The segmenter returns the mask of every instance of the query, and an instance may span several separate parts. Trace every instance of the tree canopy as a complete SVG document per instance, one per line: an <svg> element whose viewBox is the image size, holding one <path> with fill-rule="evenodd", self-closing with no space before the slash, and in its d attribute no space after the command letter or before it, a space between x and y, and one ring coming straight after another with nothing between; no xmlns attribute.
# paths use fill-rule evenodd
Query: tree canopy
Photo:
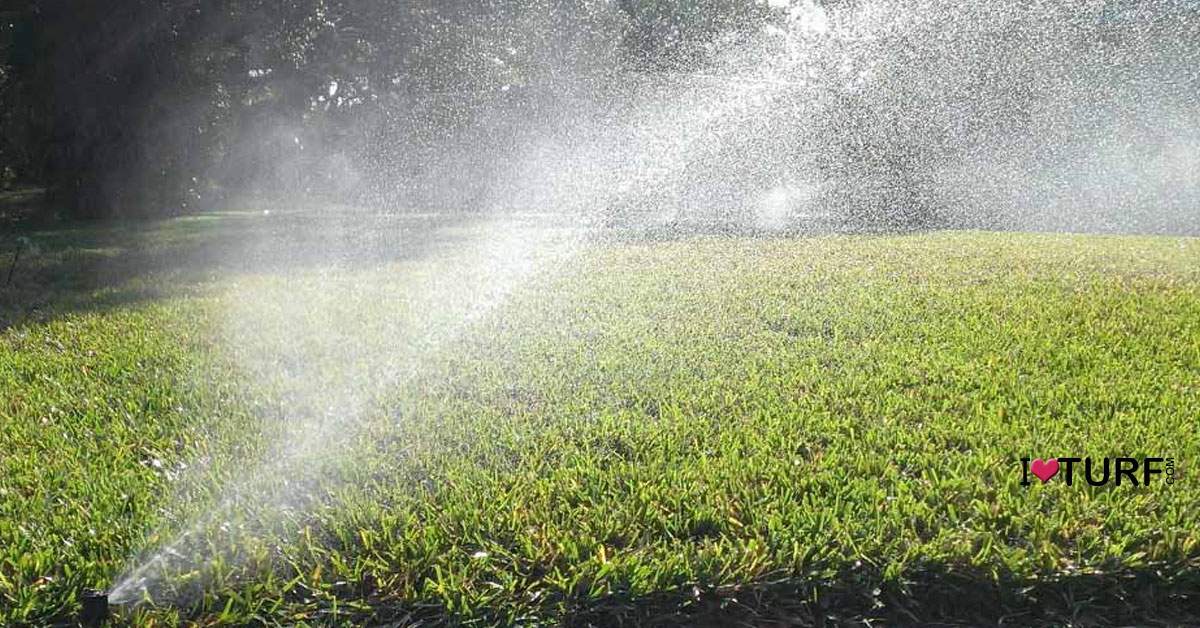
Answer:
<svg viewBox="0 0 1200 628"><path fill-rule="evenodd" d="M703 54L703 44L762 7L757 3L732 0L623 0L617 4L579 0L548 0L541 2L415 0L411 2L379 0L124 0L112 3L80 3L69 0L23 0L3 10L0 61L0 164L12 174L47 186L53 207L79 217L174 212L220 203L233 191L308 188L336 179L337 163L355 159L364 120L386 118L398 104L452 92L466 98L513 98L512 89L550 79L559 71L602 73L616 66L661 67L693 62Z"/></svg>
<svg viewBox="0 0 1200 628"><path fill-rule="evenodd" d="M530 121L546 117L547 102L580 90L596 93L651 92L638 76L703 73L716 58L756 67L751 79L786 82L806 95L776 101L761 123L746 123L770 150L737 155L746 172L719 167L694 175L699 184L801 166L840 183L827 191L836 202L870 211L881 204L923 211L938 202L929 177L944 179L1023 154L1017 145L1060 133L1066 146L1096 118L1066 109L1090 101L1092 112L1143 101L1169 108L1200 81L1194 71L1200 7L1175 0L1129 5L1122 2L983 4L963 8L948 0L902 14L861 0L483 0L124 0L96 4L62 0L8 0L0 14L0 184L18 178L47 188L50 210L76 217L159 215L227 205L247 195L331 195L354 202L394 203L400 195L408 206L469 208L480 198L475 181L504 161L502 147L518 140ZM731 152L749 140L728 137Z"/></svg>

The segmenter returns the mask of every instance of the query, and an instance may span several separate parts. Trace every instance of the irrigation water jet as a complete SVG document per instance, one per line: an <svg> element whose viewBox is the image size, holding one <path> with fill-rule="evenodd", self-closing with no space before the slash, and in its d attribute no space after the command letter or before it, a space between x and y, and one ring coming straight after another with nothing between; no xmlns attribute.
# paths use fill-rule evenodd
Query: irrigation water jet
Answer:
<svg viewBox="0 0 1200 628"><path fill-rule="evenodd" d="M909 227L916 226L1166 230L1194 223L1199 137L1195 49L1178 43L1199 29L1190 9L1098 10L1088 3L909 3L881 0L828 8L812 1L785 3L787 14L758 33L717 43L706 65L654 73L613 66L612 72L575 72L557 48L546 49L524 87L511 87L501 58L490 59L478 82L496 90L372 99L375 115L344 114L361 137L361 162L346 163L345 187L398 215L417 211L475 213L477 228L450 247L448 269L410 278L402 290L395 275L366 272L347 280L342 265L394 247L362 236L397 228L378 215L317 212L321 224L306 230L275 222L298 250L330 249L325 258L295 256L304 278L274 283L239 278L224 319L225 344L248 381L281 380L282 435L259 463L230 480L211 507L183 519L163 543L134 558L112 588L112 601L182 603L204 583L196 574L258 530L238 528L240 519L270 533L281 520L314 505L324 463L351 456L356 426L381 393L410 381L423 363L542 268L562 267L575 249L489 219L537 211L558 211L585 240L604 226L677 236L691 225L747 224L765 233L789 228L799 217L809 225ZM429 319L417 325L366 313L382 301ZM340 80L318 101L325 110L353 88ZM538 34L553 43L594 25L583 23ZM281 126L271 136L304 149L300 136ZM525 24L514 22L500 30L518 38ZM239 257L269 257L251 245ZM305 288L305 281L326 285L319 294ZM1131 145L1144 147L1142 158L1130 159ZM1115 207L1107 223L1096 208ZM383 348L362 339L388 338Z"/></svg>

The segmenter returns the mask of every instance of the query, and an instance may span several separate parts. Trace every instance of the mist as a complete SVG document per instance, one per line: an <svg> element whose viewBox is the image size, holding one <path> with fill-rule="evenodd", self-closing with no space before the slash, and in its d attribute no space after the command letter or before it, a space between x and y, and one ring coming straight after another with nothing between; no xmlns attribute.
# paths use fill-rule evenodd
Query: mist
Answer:
<svg viewBox="0 0 1200 628"><path fill-rule="evenodd" d="M222 326L222 342L248 380L277 382L284 404L278 442L175 540L135 560L111 594L115 602L186 601L200 592L180 587L181 574L204 573L208 562L236 560L238 541L216 542L238 520L249 535L291 534L355 455L352 443L364 416L376 411L381 395L411 380L427 360L534 277L563 269L586 243L614 237L678 237L686 234L884 231L947 228L1136 233L1195 233L1200 192L1199 12L1183 3L1119 5L1090 2L964 5L948 2L906 3L882 1L844 4L774 3L743 23L710 33L698 51L650 64L618 53L634 26L611 2L480 10L417 41L432 56L422 90L398 80L379 88L369 78L337 75L309 96L308 111L299 121L266 115L241 128L221 168L236 169L251 159L255 176L221 193L234 206L273 208L263 220L279 225L231 256L252 272L262 260L286 261L296 279L262 289L252 275L240 282ZM346 283L335 269L367 257L387 268L413 253L439 261L433 274L403 279L378 273ZM197 179L239 181L228 170ZM394 315L378 316L381 299Z"/></svg>

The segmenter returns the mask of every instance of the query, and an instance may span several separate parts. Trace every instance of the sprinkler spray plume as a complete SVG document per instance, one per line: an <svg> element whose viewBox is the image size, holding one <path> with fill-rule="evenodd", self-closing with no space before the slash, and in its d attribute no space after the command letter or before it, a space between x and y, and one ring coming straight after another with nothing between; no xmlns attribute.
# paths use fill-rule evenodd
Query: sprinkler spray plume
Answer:
<svg viewBox="0 0 1200 628"><path fill-rule="evenodd" d="M775 2L762 23L705 44L702 63L645 65L616 51L653 38L612 2L595 2L596 13L563 10L544 20L545 3L498 3L519 13L446 15L465 22L447 31L442 21L411 39L445 54L428 60L439 79L422 85L424 71L385 82L337 80L314 94L310 113L350 143L319 159L321 127L302 133L267 116L244 133L237 154L271 156L265 173L303 173L322 164L307 180L327 182L335 202L304 212L275 212L245 238L216 253L236 276L217 316L215 343L242 376L279 396L275 435L177 528L162 531L166 542L131 558L108 596L116 604L183 604L230 570L254 571L246 547L263 547L294 534L334 487L354 478L349 469L383 398L412 383L516 293L545 273L565 272L589 243L613 237L744 230L750 232L954 228L1173 231L1194 225L1200 110L1194 99L1200 55L1193 45L1200 20L1166 5L1101 11L1083 0L1049 3ZM493 33L494 55L456 45ZM282 201L307 190L291 185L280 192ZM259 144L289 151L262 154Z"/></svg>

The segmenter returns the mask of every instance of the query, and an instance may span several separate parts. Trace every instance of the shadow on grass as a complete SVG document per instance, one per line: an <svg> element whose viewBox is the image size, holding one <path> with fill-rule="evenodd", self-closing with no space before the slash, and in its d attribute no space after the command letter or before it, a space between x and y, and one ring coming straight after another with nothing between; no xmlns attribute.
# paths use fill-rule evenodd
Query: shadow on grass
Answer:
<svg viewBox="0 0 1200 628"><path fill-rule="evenodd" d="M1166 570L1148 569L1107 574L1071 575L1042 580L1009 578L998 580L938 568L927 572L919 580L903 587L883 585L877 575L853 574L829 583L793 579L720 587L695 586L638 597L618 594L574 606L555 624L575 628L688 626L706 628L737 626L770 627L800 626L1058 626L1200 626L1200 573L1193 568L1168 576ZM460 625L465 619L447 615L432 606L412 606L404 608L380 608L375 614L358 616L353 621L365 625L411 626ZM471 624L500 625L511 623L511 618L485 616L472 618Z"/></svg>
<svg viewBox="0 0 1200 628"><path fill-rule="evenodd" d="M818 583L788 579L740 586L696 587L637 598L617 595L577 608L565 623L570 626L771 626L884 625L963 626L995 625L1016 626L1049 625L1105 626L1128 625L1200 625L1200 573L1193 568L1136 570L1105 574L1068 575L1047 579L993 578L938 568L928 570L916 581L903 586L885 585L877 574L849 573L833 582Z"/></svg>
<svg viewBox="0 0 1200 628"><path fill-rule="evenodd" d="M30 224L10 225L0 236L0 329L26 322L43 322L72 312L94 312L129 306L175 294L191 294L210 286L216 278L249 273L281 273L333 267L371 266L420 257L463 239L463 233L453 228L469 221L469 217L458 215L423 216L325 212L231 212L152 220L100 223L74 223L45 227Z"/></svg>
<svg viewBox="0 0 1200 628"><path fill-rule="evenodd" d="M690 586L643 596L616 594L594 600L562 603L566 610L562 616L525 617L521 620L485 609L469 618L454 614L436 604L382 603L363 595L368 611L336 612L329 608L315 614L359 625L400 627L474 625L555 625L576 628L689 626L707 628L734 626L773 627L854 626L1199 626L1200 618L1200 571L1192 567L1154 567L1101 574L1079 574L1040 579L1005 577L999 579L933 566L903 586L883 584L879 574L857 569L827 582L788 578L764 582L715 587Z"/></svg>

